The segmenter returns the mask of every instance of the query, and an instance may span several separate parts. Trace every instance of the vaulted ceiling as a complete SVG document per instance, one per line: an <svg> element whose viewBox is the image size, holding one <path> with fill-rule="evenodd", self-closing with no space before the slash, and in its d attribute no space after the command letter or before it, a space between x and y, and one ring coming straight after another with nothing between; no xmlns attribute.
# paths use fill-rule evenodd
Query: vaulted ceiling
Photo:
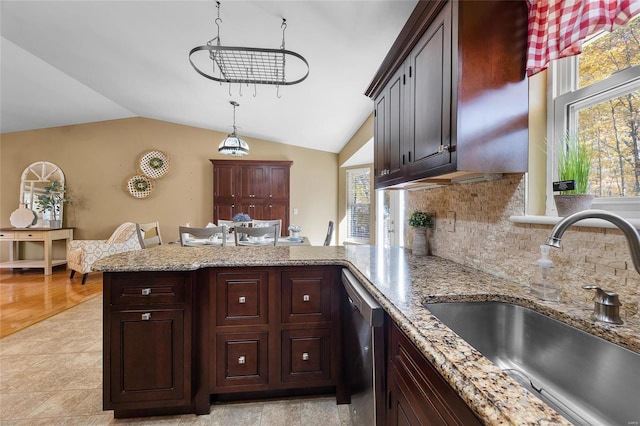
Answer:
<svg viewBox="0 0 640 426"><path fill-rule="evenodd" d="M280 87L219 84L198 75L187 60L192 47L205 44L217 35L215 1L92 1L58 1L2 0L0 4L1 20L0 129L2 133L60 126L138 116L231 133L233 114L229 101L234 100L241 105L235 112L239 135L338 153L373 110L373 103L363 93L417 2L397 0L351 1L222 1L220 8L220 37L222 45L279 48L282 41L281 18L288 20L285 34L286 48L304 56L311 66L308 78L300 84Z"/></svg>

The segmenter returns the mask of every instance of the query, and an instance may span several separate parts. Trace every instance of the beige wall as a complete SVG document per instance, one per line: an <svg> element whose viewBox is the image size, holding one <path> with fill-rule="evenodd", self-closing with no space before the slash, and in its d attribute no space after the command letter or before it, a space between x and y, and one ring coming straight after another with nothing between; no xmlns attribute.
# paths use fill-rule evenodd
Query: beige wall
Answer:
<svg viewBox="0 0 640 426"><path fill-rule="evenodd" d="M75 227L75 239L105 239L121 223L127 221L137 222L160 221L164 241L172 241L178 238L177 227L188 222L193 226L204 225L212 219L212 167L209 158L230 159L217 153L217 145L227 135L219 132L143 118L125 119L46 129L2 134L0 140L0 226L10 226L9 216L18 206L20 176L24 168L35 161L48 161L57 164L64 171L72 204L65 206L64 226ZM323 244L328 221L337 220L338 154L329 153L245 137L251 148L248 160L291 160L291 223L301 225L313 244ZM171 162L171 172L155 182L155 190L148 199L135 199L129 195L124 186L127 179L136 173L137 159L148 149L157 149L167 153ZM293 215L293 208L298 208L298 215Z"/></svg>

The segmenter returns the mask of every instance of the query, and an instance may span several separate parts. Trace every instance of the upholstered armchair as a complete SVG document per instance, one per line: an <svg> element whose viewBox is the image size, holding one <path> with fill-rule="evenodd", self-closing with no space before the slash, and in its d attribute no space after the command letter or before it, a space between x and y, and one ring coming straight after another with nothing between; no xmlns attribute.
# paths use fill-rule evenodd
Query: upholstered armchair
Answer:
<svg viewBox="0 0 640 426"><path fill-rule="evenodd" d="M111 255L128 251L141 249L140 240L139 240L135 223L125 222L116 229L109 239L105 240L72 240L70 246L67 258L68 269L71 268L70 278L74 278L75 272L83 273L82 284L85 284L89 272L91 272L91 266L98 260Z"/></svg>

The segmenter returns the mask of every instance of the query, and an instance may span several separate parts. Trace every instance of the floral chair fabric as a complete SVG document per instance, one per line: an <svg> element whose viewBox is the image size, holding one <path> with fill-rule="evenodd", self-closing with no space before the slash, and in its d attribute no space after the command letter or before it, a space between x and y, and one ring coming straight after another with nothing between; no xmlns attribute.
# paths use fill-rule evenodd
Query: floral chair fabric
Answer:
<svg viewBox="0 0 640 426"><path fill-rule="evenodd" d="M91 266L98 260L111 255L128 251L141 249L135 223L129 222L125 222L116 229L109 239L105 240L73 240L71 241L67 259L68 266L71 270L70 278L74 278L75 272L83 273L82 284L85 284L88 273L92 271Z"/></svg>

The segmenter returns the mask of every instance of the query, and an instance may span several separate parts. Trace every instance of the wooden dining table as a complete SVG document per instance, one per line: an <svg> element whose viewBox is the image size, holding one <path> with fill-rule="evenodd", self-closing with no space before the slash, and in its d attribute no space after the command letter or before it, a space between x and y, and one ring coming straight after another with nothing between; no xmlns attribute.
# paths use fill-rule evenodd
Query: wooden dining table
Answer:
<svg viewBox="0 0 640 426"><path fill-rule="evenodd" d="M308 237L304 236L298 238L284 237L279 237L276 246L309 246L311 245ZM212 239L189 239L185 242L185 246L205 246L218 247L222 246L222 238L214 238ZM244 246L273 246L273 239L266 237L263 239L250 238L245 241L240 241L239 245ZM235 240L233 234L228 234L226 242L227 246L235 246Z"/></svg>

